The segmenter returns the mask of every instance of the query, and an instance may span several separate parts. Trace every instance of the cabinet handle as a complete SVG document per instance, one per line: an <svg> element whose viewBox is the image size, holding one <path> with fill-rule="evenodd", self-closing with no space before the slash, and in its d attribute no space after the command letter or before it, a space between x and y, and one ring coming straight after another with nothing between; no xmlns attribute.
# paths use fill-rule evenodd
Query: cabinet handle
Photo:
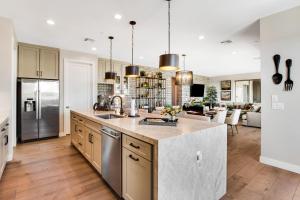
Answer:
<svg viewBox="0 0 300 200"><path fill-rule="evenodd" d="M6 131L6 128L2 128L1 131L2 132Z"/></svg>
<svg viewBox="0 0 300 200"><path fill-rule="evenodd" d="M84 120L80 119L78 120L81 122Z"/></svg>
<svg viewBox="0 0 300 200"><path fill-rule="evenodd" d="M80 134L82 131L80 128L79 130Z"/></svg>
<svg viewBox="0 0 300 200"><path fill-rule="evenodd" d="M6 141L4 145L6 146L8 143L8 135L5 135L5 137Z"/></svg>
<svg viewBox="0 0 300 200"><path fill-rule="evenodd" d="M130 158L135 161L138 162L139 160L139 158L134 158L130 153L129 158Z"/></svg>
<svg viewBox="0 0 300 200"><path fill-rule="evenodd" d="M37 77L38 76L40 76L40 74L38 70L36 72Z"/></svg>
<svg viewBox="0 0 300 200"><path fill-rule="evenodd" d="M93 145L93 134L91 134L91 142Z"/></svg>
<svg viewBox="0 0 300 200"><path fill-rule="evenodd" d="M82 143L81 142L77 143L81 146L82 146Z"/></svg>
<svg viewBox="0 0 300 200"><path fill-rule="evenodd" d="M43 74L43 71L40 71L40 75L42 78Z"/></svg>
<svg viewBox="0 0 300 200"><path fill-rule="evenodd" d="M9 126L9 123L6 123L6 126Z"/></svg>
<svg viewBox="0 0 300 200"><path fill-rule="evenodd" d="M132 143L129 144L129 145L137 149L140 149L140 146L135 145Z"/></svg>

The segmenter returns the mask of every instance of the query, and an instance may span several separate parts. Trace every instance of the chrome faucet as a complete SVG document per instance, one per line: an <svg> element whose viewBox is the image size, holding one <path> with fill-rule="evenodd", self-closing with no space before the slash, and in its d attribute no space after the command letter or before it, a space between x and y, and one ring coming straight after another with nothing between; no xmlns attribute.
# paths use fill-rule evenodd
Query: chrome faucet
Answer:
<svg viewBox="0 0 300 200"><path fill-rule="evenodd" d="M118 97L119 99L120 97L121 102L120 115L123 115L124 114L123 105L123 101L121 96L114 96L111 101L111 105L112 104L114 103L114 99Z"/></svg>

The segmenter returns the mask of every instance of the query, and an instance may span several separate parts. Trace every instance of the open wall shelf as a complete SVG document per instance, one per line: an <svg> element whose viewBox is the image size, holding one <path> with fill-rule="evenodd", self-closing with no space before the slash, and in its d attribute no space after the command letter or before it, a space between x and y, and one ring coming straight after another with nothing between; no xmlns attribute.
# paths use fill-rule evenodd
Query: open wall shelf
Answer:
<svg viewBox="0 0 300 200"><path fill-rule="evenodd" d="M137 77L136 80L136 97L135 97L137 105L140 108L144 108L142 107L148 106L153 109L157 107L165 106L166 102L166 79L161 78L145 77Z"/></svg>

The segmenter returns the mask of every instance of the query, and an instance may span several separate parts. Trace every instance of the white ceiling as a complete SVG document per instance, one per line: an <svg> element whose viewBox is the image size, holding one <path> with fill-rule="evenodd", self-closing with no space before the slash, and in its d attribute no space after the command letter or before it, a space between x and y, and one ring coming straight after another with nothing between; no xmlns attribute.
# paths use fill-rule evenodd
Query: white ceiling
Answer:
<svg viewBox="0 0 300 200"><path fill-rule="evenodd" d="M0 0L0 16L4 16L12 19L15 25L17 37L19 41L38 44L89 53L95 53L101 57L109 57L109 42L107 38L110 34L115 36L113 53L114 59L131 61L131 26L127 23L131 20L137 21L135 36L135 64L157 67L160 54L164 53L167 48L167 3L163 0L39 0ZM186 61L187 69L193 70L197 74L212 76L253 72L260 72L259 31L258 19L265 16L300 5L300 0L172 0L172 41L171 48L173 53L187 54ZM83 42L84 37L94 38L96 42L92 44ZM55 26L46 25L46 20L51 18L56 22ZM221 45L220 41L229 39L234 42L229 45ZM120 20L113 19L117 12L124 17ZM198 35L205 35L205 40L198 40ZM91 47L97 47L97 52L92 52ZM144 59L140 60L141 55Z"/></svg>

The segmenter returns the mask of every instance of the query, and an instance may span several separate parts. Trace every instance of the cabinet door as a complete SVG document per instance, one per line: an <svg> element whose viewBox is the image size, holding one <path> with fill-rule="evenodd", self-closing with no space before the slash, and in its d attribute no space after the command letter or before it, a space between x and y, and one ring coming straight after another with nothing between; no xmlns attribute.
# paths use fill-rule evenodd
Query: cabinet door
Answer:
<svg viewBox="0 0 300 200"><path fill-rule="evenodd" d="M92 152L93 148L92 139L92 131L90 129L86 129L84 138L85 145L84 152L85 157L90 161L92 161Z"/></svg>
<svg viewBox="0 0 300 200"><path fill-rule="evenodd" d="M93 141L93 156L92 160L93 164L97 170L101 173L101 134L96 132L93 132L92 143Z"/></svg>
<svg viewBox="0 0 300 200"><path fill-rule="evenodd" d="M99 59L98 62L98 83L104 83L105 81L105 74L106 70L105 68L106 64L106 60L102 59Z"/></svg>
<svg viewBox="0 0 300 200"><path fill-rule="evenodd" d="M151 162L137 155L123 147L123 165L122 163L123 171L123 198L126 200L150 200L151 198Z"/></svg>
<svg viewBox="0 0 300 200"><path fill-rule="evenodd" d="M71 141L74 145L78 142L77 133L77 124L76 120L73 120L72 118L71 123Z"/></svg>
<svg viewBox="0 0 300 200"><path fill-rule="evenodd" d="M59 77L59 62L58 64L59 57L58 59L59 55L58 50L54 49L40 49L40 77L44 79L58 79Z"/></svg>
<svg viewBox="0 0 300 200"><path fill-rule="evenodd" d="M18 77L27 78L39 78L39 49L35 47L25 46L19 45L19 50L18 48L19 53L18 63Z"/></svg>

